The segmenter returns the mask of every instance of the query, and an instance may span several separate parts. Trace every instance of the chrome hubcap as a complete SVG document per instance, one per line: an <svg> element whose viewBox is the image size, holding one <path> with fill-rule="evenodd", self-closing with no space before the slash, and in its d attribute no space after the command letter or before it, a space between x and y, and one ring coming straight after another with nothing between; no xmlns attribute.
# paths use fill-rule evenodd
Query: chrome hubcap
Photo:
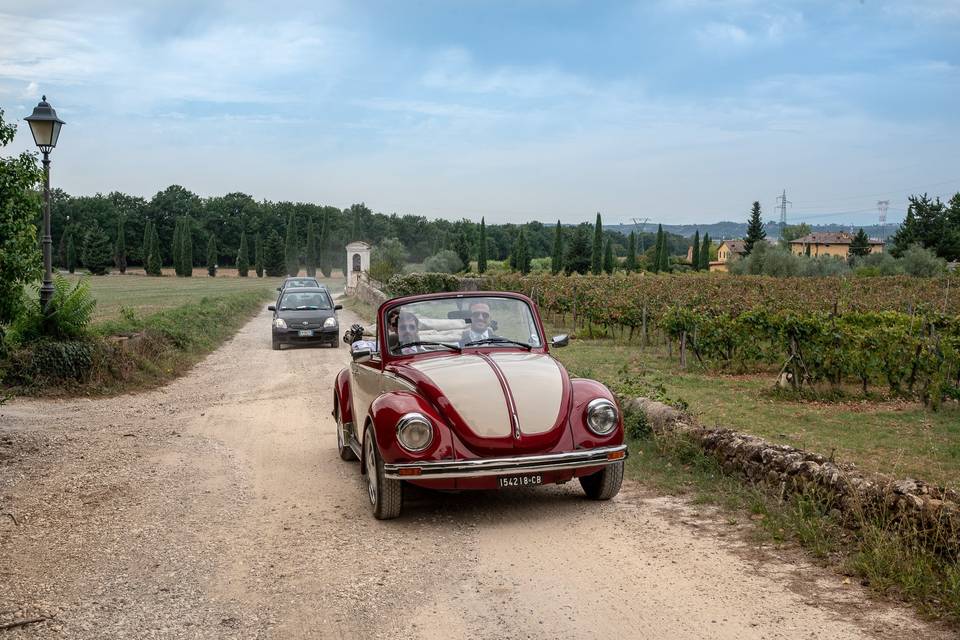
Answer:
<svg viewBox="0 0 960 640"><path fill-rule="evenodd" d="M368 487L368 492L371 503L374 507L377 503L378 486L377 488L377 472L376 459L374 453L373 440L372 435L368 434L365 444L366 454L366 463Z"/></svg>

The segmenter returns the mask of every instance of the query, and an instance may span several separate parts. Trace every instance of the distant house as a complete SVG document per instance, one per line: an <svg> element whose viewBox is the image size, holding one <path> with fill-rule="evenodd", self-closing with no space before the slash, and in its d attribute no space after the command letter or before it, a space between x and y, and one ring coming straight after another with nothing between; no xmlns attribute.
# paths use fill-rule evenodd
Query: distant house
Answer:
<svg viewBox="0 0 960 640"><path fill-rule="evenodd" d="M849 257L849 249L854 236L846 232L815 232L789 242L791 251L796 255L823 256L827 255L843 258ZM884 241L877 239L869 239L870 253L882 253L884 249Z"/></svg>
<svg viewBox="0 0 960 640"><path fill-rule="evenodd" d="M724 272L728 271L728 262L735 258L743 257L746 253L744 240L736 239L738 240L725 240L719 245L717 253L717 260L709 262L709 271Z"/></svg>

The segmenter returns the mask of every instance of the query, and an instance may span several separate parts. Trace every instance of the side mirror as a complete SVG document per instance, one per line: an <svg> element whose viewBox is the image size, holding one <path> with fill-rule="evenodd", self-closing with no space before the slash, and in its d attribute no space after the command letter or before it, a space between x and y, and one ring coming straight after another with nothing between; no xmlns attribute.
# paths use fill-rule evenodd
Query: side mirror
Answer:
<svg viewBox="0 0 960 640"><path fill-rule="evenodd" d="M371 353L369 349L358 349L351 351L351 355L354 362L362 363L371 360Z"/></svg>
<svg viewBox="0 0 960 640"><path fill-rule="evenodd" d="M274 305L269 305L267 308L268 311L276 311L276 306Z"/></svg>
<svg viewBox="0 0 960 640"><path fill-rule="evenodd" d="M568 346L569 342L569 334L559 334L561 335L554 336L551 341L551 347L564 347Z"/></svg>
<svg viewBox="0 0 960 640"><path fill-rule="evenodd" d="M281 291L282 289L281 287L277 287L276 289L277 291Z"/></svg>
<svg viewBox="0 0 960 640"><path fill-rule="evenodd" d="M343 308L343 306L341 304L337 304L333 306L335 311L344 309Z"/></svg>

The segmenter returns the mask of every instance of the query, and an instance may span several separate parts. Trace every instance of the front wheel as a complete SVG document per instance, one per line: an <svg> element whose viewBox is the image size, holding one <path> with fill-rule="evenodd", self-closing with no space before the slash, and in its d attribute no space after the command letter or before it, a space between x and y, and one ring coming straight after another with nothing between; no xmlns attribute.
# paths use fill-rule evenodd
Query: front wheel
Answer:
<svg viewBox="0 0 960 640"><path fill-rule="evenodd" d="M605 466L600 472L578 478L587 497L594 500L608 500L618 494L622 484L624 465L622 461Z"/></svg>
<svg viewBox="0 0 960 640"><path fill-rule="evenodd" d="M372 506L373 514L376 519L392 519L399 516L402 506L402 485L400 480L388 479L384 477L383 463L374 440L372 428L368 426L364 439L366 473L368 485L368 495Z"/></svg>

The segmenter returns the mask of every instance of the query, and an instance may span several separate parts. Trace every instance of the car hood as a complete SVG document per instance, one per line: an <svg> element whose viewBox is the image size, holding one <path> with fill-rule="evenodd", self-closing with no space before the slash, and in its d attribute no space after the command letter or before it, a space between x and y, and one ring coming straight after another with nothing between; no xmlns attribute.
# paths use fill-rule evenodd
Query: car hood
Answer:
<svg viewBox="0 0 960 640"><path fill-rule="evenodd" d="M329 309L323 310L285 310L276 312L276 317L281 318L288 322L302 320L323 320L334 315L334 310Z"/></svg>
<svg viewBox="0 0 960 640"><path fill-rule="evenodd" d="M563 433L569 408L569 380L563 367L547 354L493 352L489 353L468 353L419 359L402 365L401 374L413 381L421 393L443 412L462 440L477 453L502 452L506 449L528 451L553 446Z"/></svg>

